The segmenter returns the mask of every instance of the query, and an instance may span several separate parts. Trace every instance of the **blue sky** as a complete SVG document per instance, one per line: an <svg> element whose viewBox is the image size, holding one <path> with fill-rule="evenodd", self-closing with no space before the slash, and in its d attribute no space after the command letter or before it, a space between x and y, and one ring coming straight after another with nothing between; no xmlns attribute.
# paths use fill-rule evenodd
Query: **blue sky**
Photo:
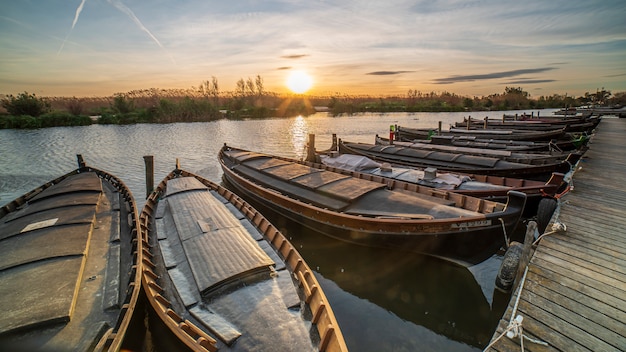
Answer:
<svg viewBox="0 0 626 352"><path fill-rule="evenodd" d="M604 88L614 93L626 91L626 0L584 1L573 0L481 1L447 0L395 1L317 0L303 1L125 0L20 0L2 2L0 15L0 94L15 94L25 91L43 96L107 96L115 93L147 88L186 89L216 77L221 91L233 91L239 79L262 77L267 91L285 92L286 75L295 70L306 70L315 80L310 95L367 94L379 96L406 93L410 90L448 92L472 97L504 92L505 87L520 87L535 97L556 94L580 95Z"/></svg>

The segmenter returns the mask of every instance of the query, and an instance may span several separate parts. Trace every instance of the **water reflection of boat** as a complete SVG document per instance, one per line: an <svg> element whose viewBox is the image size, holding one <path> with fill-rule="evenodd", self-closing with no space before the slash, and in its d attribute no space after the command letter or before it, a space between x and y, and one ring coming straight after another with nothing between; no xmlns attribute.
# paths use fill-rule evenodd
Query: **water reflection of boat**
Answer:
<svg viewBox="0 0 626 352"><path fill-rule="evenodd" d="M476 279L469 270L431 257L391 250L382 250L354 245L326 238L269 210L269 215L298 248L309 264L322 277L320 281L330 300L351 350L364 351L394 350L401 351L430 350L465 351L483 347L488 343L508 301L492 306Z"/></svg>
<svg viewBox="0 0 626 352"><path fill-rule="evenodd" d="M47 351L116 351L135 348L125 344L124 337L130 330L143 328L142 317L133 318L140 291L140 273L137 269L141 261L142 245L138 238L136 226L137 212L132 194L121 180L107 172L86 166L79 155L79 168L51 181L5 205L0 211L0 306L2 313L0 320L0 349L26 351L42 350Z"/></svg>
<svg viewBox="0 0 626 352"><path fill-rule="evenodd" d="M165 350L224 351L348 351L332 310L313 273L296 250L279 231L256 210L230 191L212 182L176 167L149 196L140 218L144 240L149 245L150 260L145 263L143 284L151 309L151 328L153 336Z"/></svg>
<svg viewBox="0 0 626 352"><path fill-rule="evenodd" d="M509 201L504 204L444 191L436 196L418 188L412 191L388 189L384 181L371 181L302 164L289 159L234 148L225 145L218 155L224 174L223 179L234 187L240 195L281 212L292 219L332 237L362 245L386 248L394 248L442 257L465 265L477 263L487 258L504 243L505 232L512 233L520 219L526 200L526 194L509 190Z"/></svg>

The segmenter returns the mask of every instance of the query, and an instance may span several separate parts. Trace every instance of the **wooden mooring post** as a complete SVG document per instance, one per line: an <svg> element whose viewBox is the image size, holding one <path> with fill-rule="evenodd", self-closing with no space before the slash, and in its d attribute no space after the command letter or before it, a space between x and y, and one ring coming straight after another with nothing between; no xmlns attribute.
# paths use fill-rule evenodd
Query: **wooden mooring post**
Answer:
<svg viewBox="0 0 626 352"><path fill-rule="evenodd" d="M315 144L315 134L309 134L309 138L307 150L307 156L306 160L310 162L314 162L316 161Z"/></svg>
<svg viewBox="0 0 626 352"><path fill-rule="evenodd" d="M144 156L145 169L146 183L146 200L151 193L154 187L154 157L152 156Z"/></svg>

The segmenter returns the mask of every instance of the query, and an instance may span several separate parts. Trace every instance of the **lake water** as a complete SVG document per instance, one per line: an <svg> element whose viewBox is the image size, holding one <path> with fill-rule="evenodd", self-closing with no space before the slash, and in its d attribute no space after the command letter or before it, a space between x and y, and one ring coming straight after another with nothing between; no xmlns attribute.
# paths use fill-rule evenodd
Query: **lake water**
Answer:
<svg viewBox="0 0 626 352"><path fill-rule="evenodd" d="M0 130L0 206L48 181L76 168L76 154L82 154L87 164L107 171L121 178L131 189L139 206L143 206L146 194L144 156L154 155L154 176L156 184L174 168L177 157L182 167L219 183L222 173L217 160L217 153L224 143L249 150L295 158L304 157L309 134L315 134L317 150L330 147L333 132L345 141L373 143L375 134L388 137L390 125L436 128L440 120L444 128L468 115L478 118L500 119L503 113L514 114L521 111L482 113L417 113L365 114L350 116L332 117L324 113L303 117L254 120L221 120L203 123L116 125L99 125L28 130ZM508 296L495 291L493 283L500 264L500 258L496 256L481 265L467 269L419 255L361 247L336 241L279 218L272 217L291 240L317 275L339 321L349 348L354 351L479 351L488 343L508 301ZM553 110L541 110L541 116L551 115Z"/></svg>

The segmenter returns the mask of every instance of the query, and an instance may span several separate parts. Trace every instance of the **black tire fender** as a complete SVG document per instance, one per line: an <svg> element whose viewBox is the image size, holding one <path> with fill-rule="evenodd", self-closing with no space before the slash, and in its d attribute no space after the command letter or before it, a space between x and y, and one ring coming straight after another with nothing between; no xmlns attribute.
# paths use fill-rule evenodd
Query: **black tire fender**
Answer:
<svg viewBox="0 0 626 352"><path fill-rule="evenodd" d="M513 286L521 259L523 248L523 244L513 241L509 246L504 256L495 281L495 287L504 292L509 292Z"/></svg>
<svg viewBox="0 0 626 352"><path fill-rule="evenodd" d="M556 199L546 197L541 199L538 205L537 214L537 229L539 234L543 234L553 215L557 207L558 203Z"/></svg>

